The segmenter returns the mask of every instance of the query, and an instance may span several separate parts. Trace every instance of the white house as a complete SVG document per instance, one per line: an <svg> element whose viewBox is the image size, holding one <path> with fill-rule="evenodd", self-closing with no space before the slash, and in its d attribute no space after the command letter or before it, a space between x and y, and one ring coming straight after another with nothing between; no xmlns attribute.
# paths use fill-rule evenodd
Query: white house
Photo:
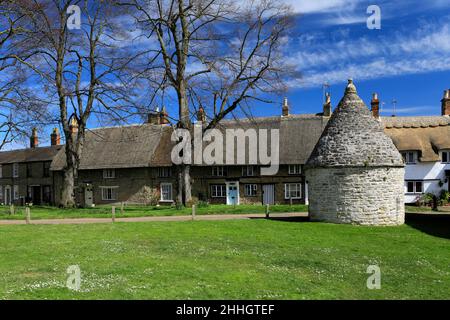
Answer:
<svg viewBox="0 0 450 320"><path fill-rule="evenodd" d="M450 90L446 90L442 101L442 109L441 116L399 117L379 117L378 106L378 98L375 93L372 102L372 112L375 117L379 118L385 127L385 131L392 139L396 147L402 154L406 163L405 174L405 203L414 203L425 193L432 193L438 196L442 190L450 191Z"/></svg>

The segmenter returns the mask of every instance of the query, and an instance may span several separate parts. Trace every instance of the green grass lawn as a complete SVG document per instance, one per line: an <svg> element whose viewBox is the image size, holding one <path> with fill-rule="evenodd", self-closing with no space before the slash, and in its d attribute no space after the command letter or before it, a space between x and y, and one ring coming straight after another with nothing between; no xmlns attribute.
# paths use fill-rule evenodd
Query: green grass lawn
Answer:
<svg viewBox="0 0 450 320"><path fill-rule="evenodd" d="M251 220L130 223L79 225L28 225L0 226L0 299L239 299L431 299L437 298L450 299L450 234L440 237L433 235L433 228L429 228L426 233L409 225L397 227L360 227L348 225L256 219ZM67 277L66 270L69 265L79 265L81 269L81 292L71 291L65 287ZM381 267L381 290L369 290L366 286L368 264ZM439 222L440 231L449 231Z"/></svg>
<svg viewBox="0 0 450 320"><path fill-rule="evenodd" d="M60 209L56 207L34 206L31 209L31 219L80 218L102 218L111 217L111 206L101 206L90 208ZM124 207L124 213L120 215L120 207L116 207L116 217L161 216L186 215L191 215L191 208L176 209L175 207L163 206L156 207L154 206L127 206ZM200 215L215 214L229 214L252 213L265 213L265 207L261 205L241 205L237 206L217 205L210 205L206 207L199 207L196 214ZM16 214L11 215L9 206L0 206L0 219L25 219L25 207L16 207ZM304 205L275 205L270 207L270 212L308 212L308 207Z"/></svg>

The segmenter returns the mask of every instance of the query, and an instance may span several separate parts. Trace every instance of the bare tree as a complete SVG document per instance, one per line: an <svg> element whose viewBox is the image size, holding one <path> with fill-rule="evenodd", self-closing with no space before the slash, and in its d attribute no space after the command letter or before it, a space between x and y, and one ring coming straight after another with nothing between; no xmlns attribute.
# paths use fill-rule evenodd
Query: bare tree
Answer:
<svg viewBox="0 0 450 320"><path fill-rule="evenodd" d="M35 124L39 117L45 111L30 91L25 85L27 77L26 69L25 71L14 57L14 40L26 32L25 26L27 18L20 9L18 3L25 4L23 1L2 1L0 4L0 150L8 144L25 136L29 128Z"/></svg>
<svg viewBox="0 0 450 320"><path fill-rule="evenodd" d="M275 0L248 0L244 1L226 0L121 0L120 4L134 9L133 14L137 26L147 38L154 40L147 48L145 61L141 69L141 76L147 79L155 95L164 90L176 97L178 105L178 117L173 117L178 128L191 128L191 117L196 114L200 107L207 112L208 118L204 131L213 128L224 118L236 110L250 104L253 101L268 102L259 97L263 93L285 90L280 75L287 77L289 73L282 54L284 42L291 25L288 7ZM191 200L190 165L181 165L178 169L178 192L177 201L186 203Z"/></svg>
<svg viewBox="0 0 450 320"><path fill-rule="evenodd" d="M64 178L59 205L65 207L75 206L74 190L88 122L94 112L118 116L128 103L127 92L126 67L132 59L129 53L121 49L119 41L114 37L121 32L116 29L120 24L119 12L112 1L64 0L32 0L33 8L27 12L32 22L28 26L29 30L17 45L23 50L15 58L35 72L33 80L41 89L41 98L55 109L55 114L63 130L65 141L65 157ZM81 24L77 25L77 15L79 11Z"/></svg>

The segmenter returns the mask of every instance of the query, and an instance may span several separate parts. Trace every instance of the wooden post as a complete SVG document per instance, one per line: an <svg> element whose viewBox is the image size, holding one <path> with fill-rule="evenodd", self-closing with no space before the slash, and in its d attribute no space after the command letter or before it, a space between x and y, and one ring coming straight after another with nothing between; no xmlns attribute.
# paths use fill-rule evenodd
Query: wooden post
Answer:
<svg viewBox="0 0 450 320"><path fill-rule="evenodd" d="M14 205L12 203L10 206L10 210L9 211L10 215L14 215L15 211Z"/></svg>
<svg viewBox="0 0 450 320"><path fill-rule="evenodd" d="M196 212L196 206L194 203L192 206L192 220L196 219L195 218Z"/></svg>
<svg viewBox="0 0 450 320"><path fill-rule="evenodd" d="M269 204L266 204L265 211L266 218L269 218Z"/></svg>
<svg viewBox="0 0 450 320"><path fill-rule="evenodd" d="M121 202L121 207L120 212L122 216L124 212L124 202Z"/></svg>
<svg viewBox="0 0 450 320"><path fill-rule="evenodd" d="M293 203L291 195L289 199L290 201L290 205L291 207Z"/></svg>
<svg viewBox="0 0 450 320"><path fill-rule="evenodd" d="M115 208L116 210L115 206L112 206L112 222L115 222L115 210L116 212Z"/></svg>
<svg viewBox="0 0 450 320"><path fill-rule="evenodd" d="M26 207L25 210L26 220L26 224L30 224L31 216L30 208L28 207Z"/></svg>

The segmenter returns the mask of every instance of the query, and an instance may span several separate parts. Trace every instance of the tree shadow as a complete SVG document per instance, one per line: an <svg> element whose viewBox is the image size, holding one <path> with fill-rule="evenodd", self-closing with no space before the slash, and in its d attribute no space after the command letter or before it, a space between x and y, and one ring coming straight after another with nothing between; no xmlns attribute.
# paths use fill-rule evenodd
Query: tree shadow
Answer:
<svg viewBox="0 0 450 320"><path fill-rule="evenodd" d="M434 236L443 238L450 239L450 214L438 213L428 213L424 214L416 213L406 213L406 224L420 231L428 234Z"/></svg>
<svg viewBox="0 0 450 320"><path fill-rule="evenodd" d="M275 216L270 216L269 218L261 217L253 217L249 219L253 219L257 220L260 219L277 221L290 222L310 222L309 217L278 217L274 215Z"/></svg>

